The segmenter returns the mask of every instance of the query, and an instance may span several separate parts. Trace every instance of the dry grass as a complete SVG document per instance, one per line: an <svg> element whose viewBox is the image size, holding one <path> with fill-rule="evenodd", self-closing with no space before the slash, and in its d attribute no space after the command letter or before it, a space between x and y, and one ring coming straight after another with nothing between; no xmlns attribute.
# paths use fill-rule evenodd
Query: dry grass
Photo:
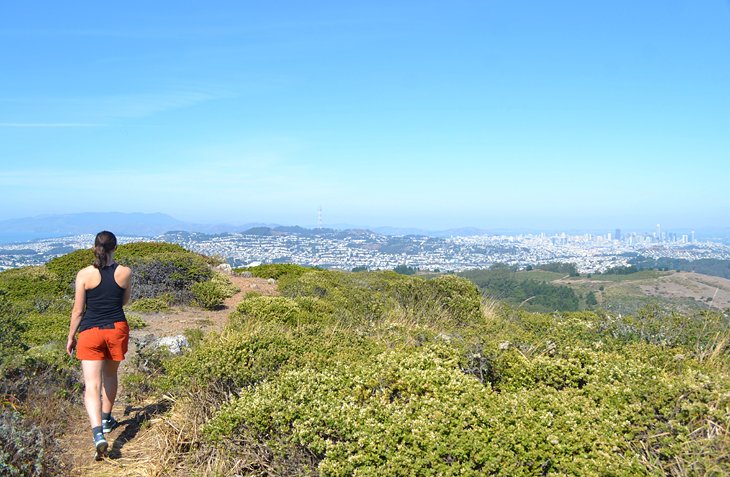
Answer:
<svg viewBox="0 0 730 477"><path fill-rule="evenodd" d="M304 450L287 447L286 452L279 455L273 453L270 447L246 437L213 445L207 444L202 432L203 425L210 417L211 410L217 409L229 398L220 389L197 390L174 401L171 411L162 417L150 419L150 426L125 448L125 457L107 461L112 465L102 470L91 466L85 469L77 469L85 475L131 477L172 477L203 476L230 477L243 475L252 476L315 475L316 459Z"/></svg>
<svg viewBox="0 0 730 477"><path fill-rule="evenodd" d="M498 301L486 298L483 298L481 305L481 313L486 323L496 320L499 315L499 310L502 305Z"/></svg>

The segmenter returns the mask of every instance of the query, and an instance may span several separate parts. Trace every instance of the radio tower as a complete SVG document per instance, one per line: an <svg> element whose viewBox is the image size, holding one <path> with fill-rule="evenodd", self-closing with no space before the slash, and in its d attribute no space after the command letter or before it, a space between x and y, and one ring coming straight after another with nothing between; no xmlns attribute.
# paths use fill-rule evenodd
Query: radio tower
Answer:
<svg viewBox="0 0 730 477"><path fill-rule="evenodd" d="M322 221L322 208L321 205L318 209L317 220L317 224L319 229L321 229L323 228Z"/></svg>

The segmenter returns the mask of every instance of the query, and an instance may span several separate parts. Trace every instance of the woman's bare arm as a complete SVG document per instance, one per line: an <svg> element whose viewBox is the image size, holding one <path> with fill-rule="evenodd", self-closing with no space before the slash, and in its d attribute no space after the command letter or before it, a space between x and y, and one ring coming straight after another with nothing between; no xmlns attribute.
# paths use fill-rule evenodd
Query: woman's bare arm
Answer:
<svg viewBox="0 0 730 477"><path fill-rule="evenodd" d="M66 350L69 355L71 355L76 346L76 333L79 327L85 306L85 284L84 279L85 275L84 270L80 270L77 275L75 285L75 293L74 304L72 309Z"/></svg>
<svg viewBox="0 0 730 477"><path fill-rule="evenodd" d="M127 305L129 301L131 296L132 286L132 273L131 268L122 266L118 268L119 272L118 283L125 291L123 297L123 305ZM117 279L116 275L114 279Z"/></svg>

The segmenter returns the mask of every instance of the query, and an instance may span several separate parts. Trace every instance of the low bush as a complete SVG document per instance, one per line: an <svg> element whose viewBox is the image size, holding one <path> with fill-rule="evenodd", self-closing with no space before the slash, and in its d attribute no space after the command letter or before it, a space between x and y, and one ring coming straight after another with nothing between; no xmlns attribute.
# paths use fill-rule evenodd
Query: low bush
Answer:
<svg viewBox="0 0 730 477"><path fill-rule="evenodd" d="M78 250L53 259L46 263L47 269L55 274L63 287L68 290L73 291L73 287L77 274L80 270L93 264L94 260L94 254L91 248Z"/></svg>
<svg viewBox="0 0 730 477"><path fill-rule="evenodd" d="M22 320L24 329L22 336L23 341L27 346L43 345L54 342L61 343L65 346L68 335L70 318L70 314L48 313L32 313L24 316Z"/></svg>
<svg viewBox="0 0 730 477"><path fill-rule="evenodd" d="M27 312L42 312L52 307L55 303L64 299L72 298L74 292L70 288L64 287L55 274L51 272L44 266L36 266L7 270L0 274L0 289L8 301L12 302L15 307Z"/></svg>
<svg viewBox="0 0 730 477"><path fill-rule="evenodd" d="M121 378L125 394L130 400L137 401L142 401L157 390L156 385L156 381L164 372L165 362L173 357L168 348L155 345L155 340L153 335L147 335L140 338L130 338L134 343L136 351L130 358L128 372L124 373Z"/></svg>
<svg viewBox="0 0 730 477"><path fill-rule="evenodd" d="M351 273L347 272L310 270L299 275L287 275L282 277L279 283L279 290L286 296L295 298L304 297L315 297L327 302L334 309L335 317L344 323L351 324L380 320L392 312L400 313L404 319L423 324L429 324L449 328L471 325L481 320L480 305L480 297L477 288L468 280L451 275L439 277L430 280L388 272Z"/></svg>
<svg viewBox="0 0 730 477"><path fill-rule="evenodd" d="M173 253L194 254L180 245L166 242L135 242L121 245L120 245L115 255L120 262L138 258L146 259L154 256L165 255L169 253Z"/></svg>
<svg viewBox="0 0 730 477"><path fill-rule="evenodd" d="M147 324L139 315L133 314L126 314L126 319L128 323L130 330L134 330L143 328L147 326Z"/></svg>
<svg viewBox="0 0 730 477"><path fill-rule="evenodd" d="M199 306L207 309L214 310L223 307L224 301L226 297L226 293L224 289L212 281L194 283L190 288L195 303Z"/></svg>
<svg viewBox="0 0 730 477"><path fill-rule="evenodd" d="M256 296L245 299L238 305L235 312L231 314L229 318L231 327L236 328L245 320L255 320L263 322L281 323L293 325L298 324L301 320L305 320L311 315L303 311L295 300L290 298L275 296Z"/></svg>
<svg viewBox="0 0 730 477"><path fill-rule="evenodd" d="M224 294L226 298L231 297L242 290L234 284L228 276L218 271L214 271L212 277L210 281L218 287Z"/></svg>
<svg viewBox="0 0 730 477"><path fill-rule="evenodd" d="M486 475L490 474L531 475L552 473L579 475L591 474L634 475L643 473L639 457L629 452L629 442L622 437L625 422L608 420L595 402L572 389L565 392L543 388L533 388L521 393L496 393L460 371L458 353L445 344L432 344L423 347L386 351L369 361L344 362L323 368L306 367L285 370L277 378L248 389L221 409L207 424L204 432L213 443L234 434L269 443L273 436L288 436L291 442L305 447L320 460L318 468L321 475L390 475L395 473L413 475Z"/></svg>
<svg viewBox="0 0 730 477"><path fill-rule="evenodd" d="M22 334L25 328L22 318L22 313L7 296L7 292L0 290L0 372L4 369L7 360L11 360L20 353L27 347L22 340Z"/></svg>
<svg viewBox="0 0 730 477"><path fill-rule="evenodd" d="M237 268L235 272L240 273L244 271L250 271L255 277L264 278L269 278L278 279L285 275L295 277L314 269L293 264L266 264L253 267L245 268Z"/></svg>
<svg viewBox="0 0 730 477"><path fill-rule="evenodd" d="M210 280L193 283L190 289L195 303L204 308L214 310L223 307L225 299L231 297L241 290L225 275L219 272L214 271Z"/></svg>
<svg viewBox="0 0 730 477"><path fill-rule="evenodd" d="M22 417L18 411L1 409L0 414L0 474L4 476L37 477L54 476L58 475L59 463L57 459L60 450L53 436L48 435L45 431Z"/></svg>
<svg viewBox="0 0 730 477"><path fill-rule="evenodd" d="M164 294L159 297L144 298L140 298L131 302L131 304L127 307L129 311L144 312L160 312L168 310L170 306L171 296Z"/></svg>
<svg viewBox="0 0 730 477"><path fill-rule="evenodd" d="M222 335L213 335L208 337L188 354L171 360L165 364L166 374L160 381L162 388L170 390L188 390L195 387L202 388L212 386L222 389L237 390L258 382L275 372L292 354L296 349L289 338L264 331L257 333L249 334L233 332L227 332Z"/></svg>
<svg viewBox="0 0 730 477"><path fill-rule="evenodd" d="M212 271L203 259L188 252L189 253L172 253L162 254L149 258L138 258L130 259L129 264L134 273L134 284L132 290L132 299L147 298L152 298L165 294L170 294L176 303L189 303L192 299L190 288L194 283L209 280L212 275Z"/></svg>

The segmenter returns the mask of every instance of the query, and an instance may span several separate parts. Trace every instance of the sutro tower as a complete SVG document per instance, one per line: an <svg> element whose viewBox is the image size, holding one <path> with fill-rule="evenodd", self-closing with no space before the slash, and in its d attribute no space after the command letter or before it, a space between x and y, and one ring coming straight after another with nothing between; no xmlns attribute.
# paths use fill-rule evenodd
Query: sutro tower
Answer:
<svg viewBox="0 0 730 477"><path fill-rule="evenodd" d="M317 220L317 224L319 229L321 229L323 228L322 221L322 208L321 205L318 209Z"/></svg>

